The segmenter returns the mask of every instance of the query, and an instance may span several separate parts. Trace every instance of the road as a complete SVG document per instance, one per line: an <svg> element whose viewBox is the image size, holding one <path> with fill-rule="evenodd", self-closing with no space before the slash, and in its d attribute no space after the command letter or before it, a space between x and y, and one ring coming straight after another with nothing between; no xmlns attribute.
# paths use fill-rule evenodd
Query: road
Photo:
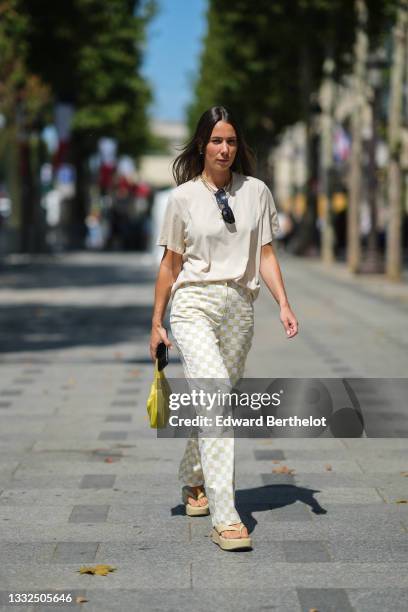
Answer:
<svg viewBox="0 0 408 612"><path fill-rule="evenodd" d="M408 504L396 502L408 500L408 439L404 436L405 414L396 414L389 438L280 438L237 441L237 507L252 532L254 551L240 554L225 554L209 541L209 518L189 518L184 515L176 474L184 440L158 440L146 421L145 404L152 373L147 351L155 271L148 256L129 253L79 253L32 260L14 256L0 267L0 523L0 610L11 610L5 605L11 592L53 592L61 589L89 600L74 607L92 611L155 610L275 610L281 612L307 612L314 607L321 612L397 612L405 610L408 592ZM256 331L246 370L247 377L350 378L406 378L408 367L408 285L393 285L379 278L351 278L340 265L328 269L316 262L282 256L281 261L290 299L301 324L298 338L286 340L274 302L264 287L256 304ZM108 563L117 569L106 577L78 574L80 566ZM181 376L181 367L173 353L167 375ZM64 606L19 606L19 610L60 609ZM285 465L294 473L274 473Z"/></svg>

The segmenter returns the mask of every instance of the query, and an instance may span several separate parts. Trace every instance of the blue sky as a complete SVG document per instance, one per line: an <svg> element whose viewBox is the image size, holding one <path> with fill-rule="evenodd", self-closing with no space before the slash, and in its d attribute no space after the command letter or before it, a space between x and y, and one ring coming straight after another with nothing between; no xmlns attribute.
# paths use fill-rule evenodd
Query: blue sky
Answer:
<svg viewBox="0 0 408 612"><path fill-rule="evenodd" d="M147 34L147 44L142 72L149 81L153 89L154 101L150 109L150 114L154 119L177 120L184 120L184 110L191 98L192 90L192 80L197 71L202 38L205 33L206 22L205 13L207 6L207 0L158 0L159 8L158 13L149 26Z"/></svg>

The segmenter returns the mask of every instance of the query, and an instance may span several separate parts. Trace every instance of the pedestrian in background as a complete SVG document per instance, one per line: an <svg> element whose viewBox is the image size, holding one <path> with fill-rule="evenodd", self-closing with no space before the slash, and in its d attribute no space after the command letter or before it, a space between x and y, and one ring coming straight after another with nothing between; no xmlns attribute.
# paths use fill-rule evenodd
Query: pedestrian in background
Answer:
<svg viewBox="0 0 408 612"><path fill-rule="evenodd" d="M173 163L173 173L178 186L171 193L157 244L165 247L157 278L150 345L151 358L155 360L157 347L160 341L173 348L163 324L168 301L172 297L170 317L171 330L181 357L186 379L227 379L231 388L242 377L253 334L253 303L259 292L259 276L261 276L280 307L280 318L289 339L297 335L298 325L287 298L279 265L272 243L278 231L277 213L271 192L262 181L254 177L254 158L235 119L225 107L217 106L209 109L200 117L194 136ZM235 508L234 493L234 437L209 437L199 434L189 439L179 469L179 477L183 484L182 495L187 514L193 516L211 514L213 527L212 538L223 550L244 550L252 547L252 541Z"/></svg>

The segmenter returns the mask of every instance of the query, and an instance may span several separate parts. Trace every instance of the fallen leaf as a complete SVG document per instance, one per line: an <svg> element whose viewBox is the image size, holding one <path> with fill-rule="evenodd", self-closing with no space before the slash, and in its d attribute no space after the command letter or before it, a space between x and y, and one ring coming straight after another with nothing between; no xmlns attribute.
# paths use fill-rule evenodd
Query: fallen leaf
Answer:
<svg viewBox="0 0 408 612"><path fill-rule="evenodd" d="M408 471L405 471L401 472L401 475L405 477L408 477Z"/></svg>
<svg viewBox="0 0 408 612"><path fill-rule="evenodd" d="M273 469L272 472L278 474L287 474L291 475L295 473L295 470L293 469L288 468L286 465L284 465Z"/></svg>
<svg viewBox="0 0 408 612"><path fill-rule="evenodd" d="M394 503L401 504L407 504L408 502L408 500L404 499L399 499L401 500L396 500L396 502Z"/></svg>
<svg viewBox="0 0 408 612"><path fill-rule="evenodd" d="M320 611L316 608L313 608L309 609L309 612L318 612Z"/></svg>
<svg viewBox="0 0 408 612"><path fill-rule="evenodd" d="M84 603L90 601L85 598L86 597L81 596L77 596L75 600L75 603L79 604L80 603Z"/></svg>
<svg viewBox="0 0 408 612"><path fill-rule="evenodd" d="M279 464L280 462L281 461L276 459L271 461L273 462L271 463L275 464Z"/></svg>
<svg viewBox="0 0 408 612"><path fill-rule="evenodd" d="M105 576L110 572L112 572L116 570L116 568L112 566L104 564L98 564L94 566L84 566L82 567L78 570L80 574L85 574L100 575Z"/></svg>
<svg viewBox="0 0 408 612"><path fill-rule="evenodd" d="M104 461L108 463L113 463L114 461L112 457L106 457Z"/></svg>
<svg viewBox="0 0 408 612"><path fill-rule="evenodd" d="M332 466L330 464L326 464L325 466L325 470L328 471L332 471Z"/></svg>

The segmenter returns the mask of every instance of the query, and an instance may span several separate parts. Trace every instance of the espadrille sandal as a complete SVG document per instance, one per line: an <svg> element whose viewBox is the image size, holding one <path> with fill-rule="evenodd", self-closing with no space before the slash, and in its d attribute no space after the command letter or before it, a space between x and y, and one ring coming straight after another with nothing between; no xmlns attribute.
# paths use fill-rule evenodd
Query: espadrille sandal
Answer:
<svg viewBox="0 0 408 612"><path fill-rule="evenodd" d="M241 523L241 526L239 527L232 525L220 524L214 527L211 533L212 541L220 546L221 549L226 551L245 550L252 549L252 541L250 537L232 538L226 538L221 536L221 533L225 531L236 531L241 532L245 525Z"/></svg>
<svg viewBox="0 0 408 612"><path fill-rule="evenodd" d="M185 506L186 514L189 516L205 516L209 514L209 507L208 502L206 505L198 506L194 506L188 503L188 498L190 497L196 500L198 500L206 496L203 488L197 495L192 487L188 486L184 486L182 489L182 499Z"/></svg>

